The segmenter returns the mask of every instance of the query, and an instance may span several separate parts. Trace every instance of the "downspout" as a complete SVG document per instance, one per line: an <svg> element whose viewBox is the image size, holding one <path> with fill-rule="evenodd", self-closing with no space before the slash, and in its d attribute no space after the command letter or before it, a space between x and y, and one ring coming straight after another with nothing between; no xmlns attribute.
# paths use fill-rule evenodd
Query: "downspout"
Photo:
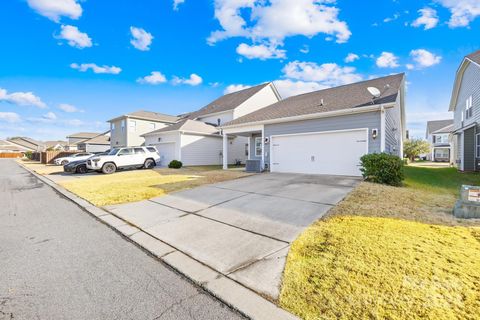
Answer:
<svg viewBox="0 0 480 320"><path fill-rule="evenodd" d="M385 152L385 142L386 138L385 129L385 109L383 103L380 108L380 135L381 140L380 144L380 150L381 152Z"/></svg>

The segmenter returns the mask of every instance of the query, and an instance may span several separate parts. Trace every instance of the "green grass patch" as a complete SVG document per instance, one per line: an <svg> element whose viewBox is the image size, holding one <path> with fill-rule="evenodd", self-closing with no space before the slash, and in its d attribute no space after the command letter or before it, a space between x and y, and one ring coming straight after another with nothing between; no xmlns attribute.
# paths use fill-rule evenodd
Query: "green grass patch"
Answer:
<svg viewBox="0 0 480 320"><path fill-rule="evenodd" d="M473 185L480 185L480 177L478 173L460 173L457 169L452 167L448 168L430 168L406 166L405 169L405 183L406 187L430 192L443 193L448 193L454 195L458 195L462 184Z"/></svg>

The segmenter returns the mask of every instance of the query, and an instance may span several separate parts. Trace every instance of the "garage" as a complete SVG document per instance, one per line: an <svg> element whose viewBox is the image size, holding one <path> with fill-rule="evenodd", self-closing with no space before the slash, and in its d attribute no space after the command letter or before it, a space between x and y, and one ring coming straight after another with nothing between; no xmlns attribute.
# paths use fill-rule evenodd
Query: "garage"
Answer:
<svg viewBox="0 0 480 320"><path fill-rule="evenodd" d="M368 152L368 129L363 128L361 129L294 134L271 136L271 172L342 175L351 176L360 176L360 157Z"/></svg>
<svg viewBox="0 0 480 320"><path fill-rule="evenodd" d="M156 147L160 155L160 166L168 166L168 165L171 161L176 159L175 156L175 147L176 143L174 142L164 142L166 143L163 143L151 144Z"/></svg>

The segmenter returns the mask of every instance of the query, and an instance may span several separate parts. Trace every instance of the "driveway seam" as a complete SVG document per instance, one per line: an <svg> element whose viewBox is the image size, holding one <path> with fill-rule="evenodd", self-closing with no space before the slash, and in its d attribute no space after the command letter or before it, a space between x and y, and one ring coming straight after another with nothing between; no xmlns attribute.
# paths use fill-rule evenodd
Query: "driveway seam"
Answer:
<svg viewBox="0 0 480 320"><path fill-rule="evenodd" d="M286 199L291 200L305 202L316 204L326 205L334 207L337 204L318 202L305 200L292 198L290 197L276 195L259 193L260 192L251 192L239 190L231 189L230 188L214 186L215 188L232 191L236 191L243 192L247 193L251 195L253 194L270 197L274 197L282 199ZM350 192L355 187L344 187L351 189Z"/></svg>

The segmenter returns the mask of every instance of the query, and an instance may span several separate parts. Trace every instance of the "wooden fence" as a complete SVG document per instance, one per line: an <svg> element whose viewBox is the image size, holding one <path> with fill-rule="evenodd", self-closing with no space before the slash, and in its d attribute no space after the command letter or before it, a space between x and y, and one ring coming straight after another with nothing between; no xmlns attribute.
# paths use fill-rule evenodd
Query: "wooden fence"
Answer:
<svg viewBox="0 0 480 320"><path fill-rule="evenodd" d="M78 151L48 151L44 152L40 152L40 162L43 164L53 164L53 161L58 158L69 156L78 153Z"/></svg>
<svg viewBox="0 0 480 320"><path fill-rule="evenodd" d="M21 153L15 153L11 152L13 153L0 153L0 158L22 158L23 156L23 154Z"/></svg>

